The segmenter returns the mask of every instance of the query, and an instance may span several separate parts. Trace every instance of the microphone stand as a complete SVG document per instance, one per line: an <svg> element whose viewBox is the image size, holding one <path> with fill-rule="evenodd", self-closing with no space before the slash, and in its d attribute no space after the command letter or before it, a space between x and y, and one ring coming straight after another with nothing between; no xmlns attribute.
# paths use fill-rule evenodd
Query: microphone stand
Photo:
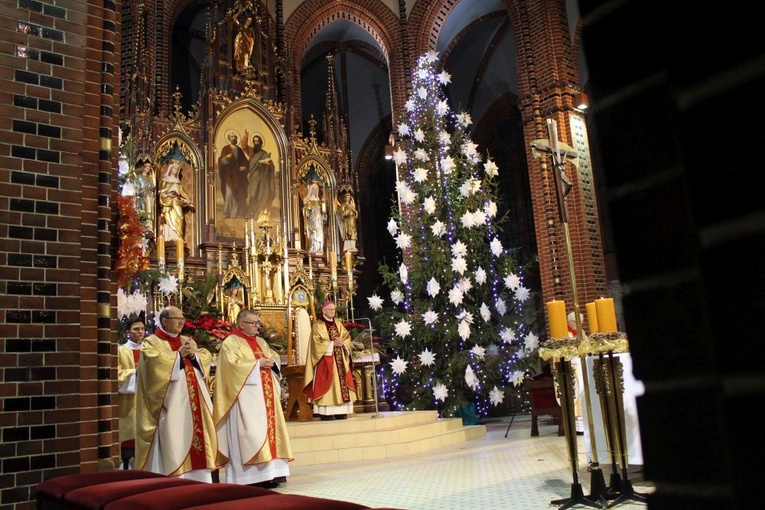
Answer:
<svg viewBox="0 0 765 510"><path fill-rule="evenodd" d="M375 410L375 414L370 417L372 418L381 418L385 416L379 412L378 401L378 390L376 372L375 353L373 339L373 330L370 318L360 318L355 321L367 321L370 338L370 351L372 354L372 382Z"/></svg>

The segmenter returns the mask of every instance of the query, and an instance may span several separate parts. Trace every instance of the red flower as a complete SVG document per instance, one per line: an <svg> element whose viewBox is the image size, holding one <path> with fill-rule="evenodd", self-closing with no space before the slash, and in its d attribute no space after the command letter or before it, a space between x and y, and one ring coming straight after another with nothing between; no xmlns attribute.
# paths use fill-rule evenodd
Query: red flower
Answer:
<svg viewBox="0 0 765 510"><path fill-rule="evenodd" d="M348 322L350 323L343 323L343 325L346 329L353 328L362 329L366 329L366 326L358 323L352 322Z"/></svg>
<svg viewBox="0 0 765 510"><path fill-rule="evenodd" d="M230 334L230 331L225 330L221 329L213 329L215 330L210 330L209 333L214 336L219 340L223 340L224 339Z"/></svg>
<svg viewBox="0 0 765 510"><path fill-rule="evenodd" d="M206 330L210 330L216 327L219 327L223 321L221 321L209 315L202 315L194 320L194 325L198 328Z"/></svg>

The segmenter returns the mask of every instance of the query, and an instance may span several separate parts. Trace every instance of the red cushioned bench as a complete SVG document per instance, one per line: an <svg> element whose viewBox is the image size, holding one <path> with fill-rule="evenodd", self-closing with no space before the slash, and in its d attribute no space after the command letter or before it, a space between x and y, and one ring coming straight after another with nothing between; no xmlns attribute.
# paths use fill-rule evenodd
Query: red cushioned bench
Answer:
<svg viewBox="0 0 765 510"><path fill-rule="evenodd" d="M269 508L281 510L352 510L369 509L369 507L354 503L336 500L298 495L276 493L254 498L242 499L238 500L214 503L190 507L185 510L240 510L246 508L254 508L256 504L258 508Z"/></svg>
<svg viewBox="0 0 765 510"><path fill-rule="evenodd" d="M83 487L126 480L157 478L167 478L163 475L146 471L132 470L114 470L108 471L67 475L61 476L44 481L37 485L37 510L64 510L64 497L69 492Z"/></svg>
<svg viewBox="0 0 765 510"><path fill-rule="evenodd" d="M57 477L39 484L37 491L37 510L236 510L253 506L275 508L282 510L357 510L370 508L361 504L329 499L281 493L259 487L222 483L207 483L135 470L117 470Z"/></svg>
<svg viewBox="0 0 765 510"><path fill-rule="evenodd" d="M64 505L67 510L102 510L108 503L127 497L139 494L152 494L157 491L171 487L182 487L200 484L210 486L204 482L174 477L154 478L129 480L100 484L84 487L68 492L64 497Z"/></svg>
<svg viewBox="0 0 765 510"><path fill-rule="evenodd" d="M104 506L104 510L180 510L195 506L242 499L259 497L278 493L259 487L223 483L211 484L203 483L192 485L166 488L142 494L135 494L112 502Z"/></svg>

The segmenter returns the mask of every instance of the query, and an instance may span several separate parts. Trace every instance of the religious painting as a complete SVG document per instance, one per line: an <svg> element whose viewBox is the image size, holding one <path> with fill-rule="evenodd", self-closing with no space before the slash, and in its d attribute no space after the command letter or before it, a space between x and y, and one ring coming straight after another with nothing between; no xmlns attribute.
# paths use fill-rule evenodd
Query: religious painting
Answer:
<svg viewBox="0 0 765 510"><path fill-rule="evenodd" d="M246 218L261 218L268 214L273 225L281 225L281 170L282 160L276 134L272 130L268 121L252 109L245 107L235 109L225 116L214 132L214 168L216 188L214 200L216 225L218 236L240 238L244 236Z"/></svg>

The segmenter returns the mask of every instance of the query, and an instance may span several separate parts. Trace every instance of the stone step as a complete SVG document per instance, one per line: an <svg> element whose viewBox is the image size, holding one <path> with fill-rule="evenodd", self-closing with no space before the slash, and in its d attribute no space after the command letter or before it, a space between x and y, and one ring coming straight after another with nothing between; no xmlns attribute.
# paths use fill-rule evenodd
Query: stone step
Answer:
<svg viewBox="0 0 765 510"><path fill-rule="evenodd" d="M293 465L312 465L398 457L420 453L486 436L486 427L482 425L463 426L460 418L438 418L436 411L413 411L409 412L393 412L369 413L350 415L347 420L300 422L287 422L294 458Z"/></svg>

